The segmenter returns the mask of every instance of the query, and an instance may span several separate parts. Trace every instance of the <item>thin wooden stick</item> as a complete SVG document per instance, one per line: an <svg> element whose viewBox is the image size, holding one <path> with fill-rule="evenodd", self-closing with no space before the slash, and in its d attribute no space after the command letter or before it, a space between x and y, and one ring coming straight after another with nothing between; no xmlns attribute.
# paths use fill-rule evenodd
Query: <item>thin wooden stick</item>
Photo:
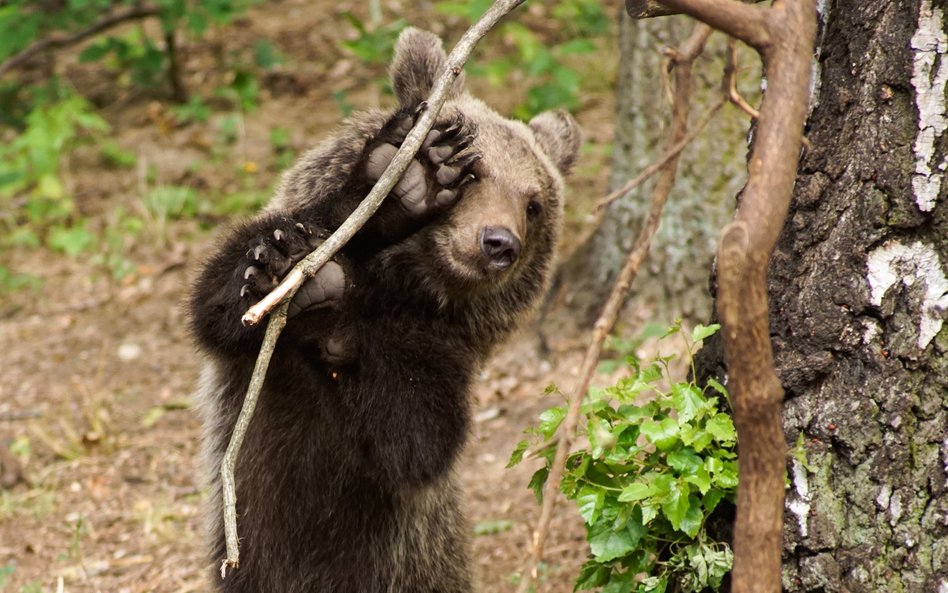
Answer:
<svg viewBox="0 0 948 593"><path fill-rule="evenodd" d="M595 324L591 342L587 349L580 370L579 386L575 389L568 411L560 428L557 448L544 489L543 503L533 538L533 548L525 563L517 593L527 593L543 555L543 545L547 534L569 450L575 435L582 404L599 360L606 337L616 321L629 289L648 253L652 238L657 230L663 208L675 180L679 151L666 162L652 192L649 213L642 230L614 284L601 315ZM707 25L699 24L679 50L670 52L675 76L672 126L668 141L669 147L674 147L686 136L691 89L691 65L703 49L711 30Z"/></svg>
<svg viewBox="0 0 948 593"><path fill-rule="evenodd" d="M425 110L405 139L395 156L369 194L343 224L321 245L297 264L274 290L247 311L242 320L245 325L254 325L282 302L281 310L272 314L267 329L265 342L261 348L247 394L220 470L223 488L225 533L227 556L221 567L222 579L226 574L226 569L239 567L239 551L236 522L236 493L234 485L234 472L239 448L251 418L276 341L285 323L285 310L290 300L306 278L313 276L365 224L399 180L419 149L447 98L450 89L479 40L504 16L521 4L525 0L497 0L474 25L468 29L447 57L445 68L435 82Z"/></svg>

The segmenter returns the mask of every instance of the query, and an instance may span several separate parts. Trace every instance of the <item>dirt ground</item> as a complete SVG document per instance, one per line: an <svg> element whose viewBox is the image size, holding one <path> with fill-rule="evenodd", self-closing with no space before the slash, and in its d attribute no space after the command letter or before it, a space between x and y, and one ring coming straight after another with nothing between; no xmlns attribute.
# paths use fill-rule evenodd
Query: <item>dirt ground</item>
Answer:
<svg viewBox="0 0 948 593"><path fill-rule="evenodd" d="M42 289L0 295L0 444L5 450L13 440L26 477L0 493L0 592L209 592L201 540L203 491L194 467L200 429L189 403L201 362L185 329L184 299L191 276L216 235L202 227L224 225L224 219L153 221L128 242L126 256L136 265L132 274L118 282L86 256L73 259L39 250L3 252L8 268L41 277ZM79 65L72 54L60 56L57 68L78 89L93 97L113 127L112 140L138 157L139 166L129 170L104 169L95 156L80 151L69 165L68 181L84 214L103 221L121 207L127 212L141 211L142 186L164 183L185 184L219 195L273 184L278 169L268 135L275 126L290 130L290 146L299 152L325 134L340 117L334 95L362 109L385 101L374 79L384 75L384 65L366 65L340 49L339 41L352 33L341 14L348 9L367 19L361 3L283 1L255 10L201 44L184 44L186 81L193 90L214 88L214 56L248 48L256 38L270 39L287 61L263 77L259 109L242 117L237 139L222 158L208 141L216 115L208 125L170 125L164 103L142 92L117 92L97 65ZM526 484L535 465L503 469L522 432L551 401L540 396L551 381L569 391L579 362L576 336L554 336L554 353L540 356L535 336L527 330L502 349L477 380L474 395L477 418L461 467L471 524L491 533L474 537L476 569L484 592L509 591L527 549L538 508ZM602 74L604 85L585 96L577 115L586 132L587 148L571 184L573 197L567 236L575 239L589 203L605 188L612 116L611 65ZM575 512L564 502L555 518L540 581L540 591L567 592L584 556L583 529ZM382 11L456 39L464 27L426 6L386 2ZM505 113L518 101L518 89L490 87L484 80L470 79L474 90ZM544 22L543 6L527 7L526 22ZM493 39L489 51L503 51L503 40ZM614 54L598 59L614 63Z"/></svg>

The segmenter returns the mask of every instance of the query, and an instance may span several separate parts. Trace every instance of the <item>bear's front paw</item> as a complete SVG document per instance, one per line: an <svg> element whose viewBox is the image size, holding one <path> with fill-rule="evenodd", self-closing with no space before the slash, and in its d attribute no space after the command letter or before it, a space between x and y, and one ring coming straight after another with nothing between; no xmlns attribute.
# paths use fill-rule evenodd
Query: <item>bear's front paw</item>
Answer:
<svg viewBox="0 0 948 593"><path fill-rule="evenodd" d="M468 149L476 138L477 130L460 114L453 119L436 124L428 134L418 154L391 192L405 211L413 217L421 217L436 210L450 207L458 200L464 187L477 178L472 170L474 163L480 159L481 155ZM385 141L371 150L366 161L366 176L373 183L380 178L414 123L414 115L408 114L395 121Z"/></svg>
<svg viewBox="0 0 948 593"><path fill-rule="evenodd" d="M308 225L282 217L271 232L258 235L250 241L245 260L237 267L236 274L243 282L238 295L250 303L256 302L275 288L289 270L324 241L325 235ZM342 297L346 283L346 275L341 265L335 261L329 261L311 278L307 279L294 296L288 309L288 317L293 317L305 310L328 305Z"/></svg>

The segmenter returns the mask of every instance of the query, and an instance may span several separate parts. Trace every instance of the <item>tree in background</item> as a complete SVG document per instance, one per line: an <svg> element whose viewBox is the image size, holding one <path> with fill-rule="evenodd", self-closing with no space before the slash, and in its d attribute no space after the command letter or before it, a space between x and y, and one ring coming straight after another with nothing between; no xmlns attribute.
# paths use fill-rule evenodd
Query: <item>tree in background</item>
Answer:
<svg viewBox="0 0 948 593"><path fill-rule="evenodd" d="M656 307L655 318L668 319L684 315L697 320L707 319L712 308L707 288L707 277L720 230L733 211L734 198L745 178L742 139L748 127L748 116L735 109L723 109L712 119L705 132L689 144L682 156L673 196L666 208L646 266L635 286L640 301ZM683 39L694 24L685 16L638 20L631 19L622 9L619 40L620 58L616 87L616 114L610 192L619 189L660 155L662 142L667 135L669 109L668 86L663 49ZM652 183L645 183L608 205L597 228L565 265L561 280L571 314L579 311L584 320L597 313L648 211L648 197ZM725 63L727 37L714 34L695 68L692 117L695 122L721 99L721 73ZM744 59L741 79L752 80L759 78L759 59ZM753 83L743 85L754 90Z"/></svg>

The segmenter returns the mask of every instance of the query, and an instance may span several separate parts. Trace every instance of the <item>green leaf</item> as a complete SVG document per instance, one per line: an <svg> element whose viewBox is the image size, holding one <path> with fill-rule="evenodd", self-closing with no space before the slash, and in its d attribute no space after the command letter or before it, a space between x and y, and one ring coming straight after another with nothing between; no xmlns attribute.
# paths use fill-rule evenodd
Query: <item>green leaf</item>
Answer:
<svg viewBox="0 0 948 593"><path fill-rule="evenodd" d="M597 50L596 44L592 41L588 39L583 39L574 39L558 45L554 48L557 52L563 55L575 55L586 54L594 52Z"/></svg>
<svg viewBox="0 0 948 593"><path fill-rule="evenodd" d="M681 529L681 524L690 506L689 499L689 494L690 488L678 481L671 481L668 491L662 502L661 508L664 515L675 529Z"/></svg>
<svg viewBox="0 0 948 593"><path fill-rule="evenodd" d="M596 373L599 374L609 374L615 371L619 366L619 361L613 359L601 360L597 366Z"/></svg>
<svg viewBox="0 0 948 593"><path fill-rule="evenodd" d="M625 487L618 497L619 502L635 502L649 497L654 494L654 489L650 484L642 482L635 482Z"/></svg>
<svg viewBox="0 0 948 593"><path fill-rule="evenodd" d="M607 562L625 555L634 550L640 540L642 531L634 527L627 527L614 531L612 522L603 516L599 521L589 528L588 540L591 552L596 559L601 562Z"/></svg>
<svg viewBox="0 0 948 593"><path fill-rule="evenodd" d="M693 329L691 338L693 342L697 343L697 342L701 341L717 332L721 328L720 324L713 324L709 326L705 326L700 324Z"/></svg>
<svg viewBox="0 0 948 593"><path fill-rule="evenodd" d="M738 473L736 461L723 461L721 469L716 472L712 472L713 477L712 481L714 485L726 490L731 490L737 487L738 483Z"/></svg>
<svg viewBox="0 0 948 593"><path fill-rule="evenodd" d="M672 447L678 440L678 423L672 418L665 418L659 422L651 421L646 421L641 424L641 433L660 450L666 450Z"/></svg>
<svg viewBox="0 0 948 593"><path fill-rule="evenodd" d="M642 582L642 593L665 593L668 583L668 577L664 576L651 576L646 578Z"/></svg>
<svg viewBox="0 0 948 593"><path fill-rule="evenodd" d="M594 560L589 560L583 566L576 580L573 591L586 590L601 586L608 582L611 571L611 567L602 565Z"/></svg>
<svg viewBox="0 0 948 593"><path fill-rule="evenodd" d="M528 485L529 489L533 490L539 504L542 504L543 496L543 487L549 474L548 468L544 466L536 471L533 475Z"/></svg>
<svg viewBox="0 0 948 593"><path fill-rule="evenodd" d="M705 430L717 441L723 444L728 444L736 442L737 437L736 430L730 417L727 414L719 413L707 420Z"/></svg>
<svg viewBox="0 0 948 593"><path fill-rule="evenodd" d="M91 45L81 52L78 59L80 63L94 62L100 60L113 50L113 45L109 42L112 40L104 40L104 41Z"/></svg>
<svg viewBox="0 0 948 593"><path fill-rule="evenodd" d="M592 525L597 521L605 499L605 492L601 489L588 486L584 486L580 490L576 497L575 501L578 507L580 515L588 525Z"/></svg>
<svg viewBox="0 0 948 593"><path fill-rule="evenodd" d="M538 426L539 433L547 440L553 436L565 417L566 413L565 407L561 406L555 406L541 413L539 418L540 422Z"/></svg>
<svg viewBox="0 0 948 593"><path fill-rule="evenodd" d="M505 468L510 468L520 463L521 462L526 451L529 446L529 441L525 440L520 440L516 446Z"/></svg>
<svg viewBox="0 0 948 593"><path fill-rule="evenodd" d="M672 403L675 409L678 413L678 419L679 423L683 424L688 422L703 415L707 407L707 402L699 389L689 383L678 383L672 386Z"/></svg>
<svg viewBox="0 0 948 593"><path fill-rule="evenodd" d="M669 453L667 457L667 463L681 475L690 475L696 473L699 469L703 469L703 460L690 448L686 447Z"/></svg>
<svg viewBox="0 0 948 593"><path fill-rule="evenodd" d="M280 64L283 60L280 54L269 40L263 39L259 39L253 45L253 49L254 61L257 66L264 69L268 69Z"/></svg>
<svg viewBox="0 0 948 593"><path fill-rule="evenodd" d="M640 506L642 517L642 521L644 525L648 525L658 514L658 507L650 503L643 502Z"/></svg>
<svg viewBox="0 0 948 593"><path fill-rule="evenodd" d="M682 443L693 448L696 452L701 453L706 449L713 439L711 434L705 430L697 428L692 424L688 423L681 426L679 430L679 437Z"/></svg>
<svg viewBox="0 0 948 593"><path fill-rule="evenodd" d="M635 574L627 571L622 573L613 572L607 585L601 589L600 593L632 593L636 584L634 580Z"/></svg>
<svg viewBox="0 0 948 593"><path fill-rule="evenodd" d="M701 503L694 495L688 497L688 507L679 525L679 529L691 538L696 537L703 524L704 516Z"/></svg>
<svg viewBox="0 0 948 593"><path fill-rule="evenodd" d="M710 514L715 509L719 503L726 495L725 491L715 488L710 490L703 496L702 501L706 513Z"/></svg>
<svg viewBox="0 0 948 593"><path fill-rule="evenodd" d="M723 385L713 378L707 378L706 384L713 389L726 398L728 397L728 393L726 389Z"/></svg>
<svg viewBox="0 0 948 593"><path fill-rule="evenodd" d="M697 487L702 494L706 494L711 488L711 478L709 473L703 465L700 465L692 474L684 476L685 481Z"/></svg>

